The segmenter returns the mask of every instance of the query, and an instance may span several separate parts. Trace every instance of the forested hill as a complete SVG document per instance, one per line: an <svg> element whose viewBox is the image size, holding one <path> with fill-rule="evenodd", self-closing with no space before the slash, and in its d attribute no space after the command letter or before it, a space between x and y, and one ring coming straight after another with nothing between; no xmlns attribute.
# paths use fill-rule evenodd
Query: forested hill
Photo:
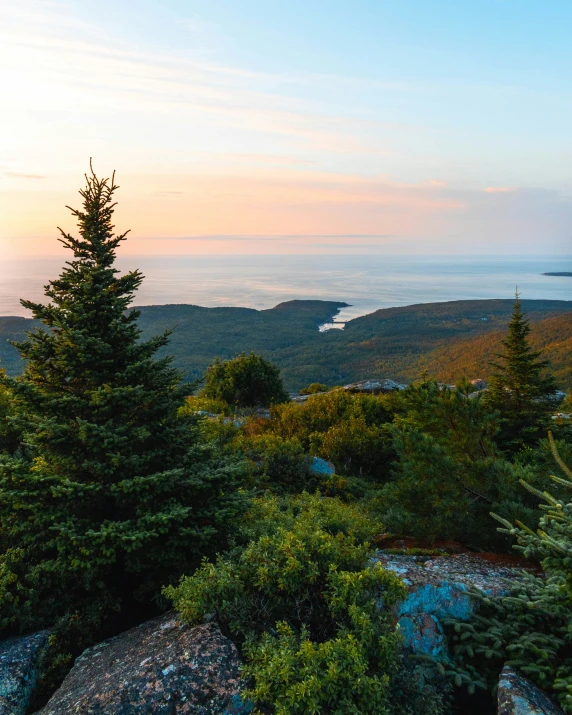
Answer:
<svg viewBox="0 0 572 715"><path fill-rule="evenodd" d="M513 307L513 300L476 300L414 305L380 310L347 323L345 329L320 333L317 326L330 320L345 303L320 301L288 301L268 310L241 308L207 308L189 305L146 306L141 308L140 324L146 337L169 328L175 328L167 351L175 357L175 365L185 371L187 379L199 377L214 357L229 358L242 351L255 351L274 361L281 369L288 388L294 390L315 381L332 385L374 376L410 380L420 376L424 369L440 379L451 381L465 373L470 376L487 377L488 361L498 347ZM570 389L572 385L572 301L522 300L522 306L533 325L532 343L545 349L561 386ZM0 364L13 375L22 368L15 349L7 343L7 339L21 339L33 321L15 317L0 318Z"/></svg>
<svg viewBox="0 0 572 715"><path fill-rule="evenodd" d="M489 369L488 364L502 348L503 332L493 332L452 343L448 340L431 352L423 356L422 361L428 372L443 382L455 381L459 375L481 375L487 378ZM550 360L552 372L561 386L572 391L572 311L553 317L533 322L530 340L531 346L536 350L542 350L544 358Z"/></svg>

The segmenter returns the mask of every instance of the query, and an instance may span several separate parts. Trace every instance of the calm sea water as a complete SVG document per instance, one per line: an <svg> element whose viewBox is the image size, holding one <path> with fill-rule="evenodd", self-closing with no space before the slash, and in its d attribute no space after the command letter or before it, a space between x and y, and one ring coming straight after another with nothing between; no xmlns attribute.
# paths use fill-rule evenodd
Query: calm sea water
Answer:
<svg viewBox="0 0 572 715"><path fill-rule="evenodd" d="M572 278L542 276L545 271L572 271L572 256L546 257L538 256L493 258L458 256L338 256L225 256L129 257L119 259L118 265L121 270L140 268L147 277L135 300L137 305L184 303L206 306L240 306L256 308L270 308L280 302L295 299L322 299L348 302L352 306L342 310L337 320L344 321L382 308L420 303L465 299L512 298L517 285L523 298L572 300ZM30 260L0 262L0 315L28 315L18 302L20 298L42 301L43 286L58 274L62 262L55 259Z"/></svg>

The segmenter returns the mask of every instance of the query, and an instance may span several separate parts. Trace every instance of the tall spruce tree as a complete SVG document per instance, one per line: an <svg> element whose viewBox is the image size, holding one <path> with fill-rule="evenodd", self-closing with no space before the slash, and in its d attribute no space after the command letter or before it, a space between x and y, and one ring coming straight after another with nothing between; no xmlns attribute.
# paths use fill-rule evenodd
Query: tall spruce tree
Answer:
<svg viewBox="0 0 572 715"><path fill-rule="evenodd" d="M491 377L485 401L488 408L498 411L500 418L500 429L496 439L501 447L510 452L518 451L522 446L535 444L540 437L544 435L550 422L550 414L554 409L554 399L556 388L554 378L545 372L550 362L539 359L542 351L533 351L528 342L530 331L529 321L525 318L517 291L513 312L508 327L508 337L502 341L505 351L496 355L497 361L490 363L496 371Z"/></svg>
<svg viewBox="0 0 572 715"><path fill-rule="evenodd" d="M136 311L128 309L143 277L137 270L121 276L113 266L116 250L127 234L113 235L115 178L100 180L92 171L82 192L83 210L71 210L78 222L79 239L61 231L63 245L74 253L60 276L46 287L47 304L21 301L44 326L16 345L27 362L24 374L16 379L1 378L15 396L17 429L24 435L24 448L17 457L3 456L0 467L0 626L15 631L59 624L78 648L103 632L127 625L141 602L150 604L163 586L195 567L204 553L212 553L242 503L236 489L237 469L231 463L215 461L207 446L199 444L189 423L177 413L187 394L168 358L155 358L157 351L168 342L169 332L142 343Z"/></svg>

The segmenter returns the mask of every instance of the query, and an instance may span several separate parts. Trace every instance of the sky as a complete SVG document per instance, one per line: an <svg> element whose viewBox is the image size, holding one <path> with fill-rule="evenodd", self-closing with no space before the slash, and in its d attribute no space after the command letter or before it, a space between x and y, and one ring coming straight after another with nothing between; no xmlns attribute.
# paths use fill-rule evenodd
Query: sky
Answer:
<svg viewBox="0 0 572 715"><path fill-rule="evenodd" d="M130 255L332 253L572 254L572 3L568 0L257 0L69 0L0 0L0 258L58 256L57 227L75 229L66 205L76 206L91 156L98 175L117 174L117 229L132 229L123 251Z"/></svg>

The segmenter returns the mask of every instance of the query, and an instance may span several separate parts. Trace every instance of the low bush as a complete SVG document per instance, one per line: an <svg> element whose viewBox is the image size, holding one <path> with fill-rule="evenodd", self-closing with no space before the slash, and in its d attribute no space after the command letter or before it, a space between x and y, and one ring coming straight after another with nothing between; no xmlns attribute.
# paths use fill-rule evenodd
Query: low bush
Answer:
<svg viewBox="0 0 572 715"><path fill-rule="evenodd" d="M180 415L201 415L201 413L207 413L217 415L228 415L233 412L233 408L228 405L224 400L197 395L192 395L187 397L185 403L180 409Z"/></svg>
<svg viewBox="0 0 572 715"><path fill-rule="evenodd" d="M246 517L243 538L249 538L247 545L217 559L216 563L207 562L192 576L183 579L178 587L165 589L186 622L199 623L207 616L216 616L223 629L242 647L247 663L246 673L253 679L249 694L260 711L293 715L300 713L389 713L392 680L398 670L400 639L393 614L393 606L404 597L404 586L396 576L378 566L367 566L370 550L367 539L375 536L381 526L356 509L334 499L303 495L286 501L275 498L258 501Z"/></svg>
<svg viewBox="0 0 572 715"><path fill-rule="evenodd" d="M312 383L306 387L301 389L299 392L300 395L310 395L324 392L328 391L328 387L324 384L315 382L317 383Z"/></svg>
<svg viewBox="0 0 572 715"><path fill-rule="evenodd" d="M233 448L245 456L251 477L253 485L259 488L267 488L278 493L294 493L306 490L313 491L319 486L321 477L312 473L310 468L312 459L305 451L297 438L285 440L277 435L269 433L248 437L241 435L234 441Z"/></svg>
<svg viewBox="0 0 572 715"><path fill-rule="evenodd" d="M337 473L346 476L357 476L380 482L387 479L394 455L391 436L387 428L393 416L384 396L366 395L353 395L343 390L336 390L323 394L313 394L305 403L289 403L276 406L272 411L272 419L256 424L258 433L273 433L285 440L296 438L307 452L333 462Z"/></svg>

